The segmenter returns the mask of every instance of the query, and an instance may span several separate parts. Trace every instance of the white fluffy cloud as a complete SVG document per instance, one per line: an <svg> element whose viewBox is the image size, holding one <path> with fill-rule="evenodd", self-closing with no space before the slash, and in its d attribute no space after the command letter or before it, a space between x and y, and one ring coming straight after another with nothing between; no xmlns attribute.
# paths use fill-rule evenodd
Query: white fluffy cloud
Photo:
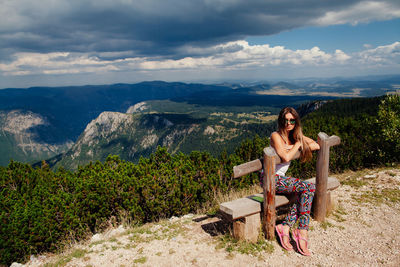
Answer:
<svg viewBox="0 0 400 267"><path fill-rule="evenodd" d="M45 54L41 53L16 53L11 62L4 64L0 64L0 70L6 75L19 75L42 74L63 74L70 73L91 72L110 71L118 69L113 65L119 61L102 61L95 57L87 57L89 56L65 52L54 52Z"/></svg>
<svg viewBox="0 0 400 267"><path fill-rule="evenodd" d="M10 62L0 64L0 70L5 75L57 74L90 73L100 74L104 72L133 71L180 70L211 70L215 69L240 70L246 71L259 68L289 67L298 66L305 68L309 66L319 67L354 66L361 68L366 65L375 65L400 66L400 42L368 49L357 53L347 54L338 49L333 53L328 53L317 47L303 50L291 50L281 46L272 47L267 44L263 45L250 45L245 41L235 41L202 49L192 48L200 56L194 57L187 57L176 59L165 59L157 57L127 57L123 59L109 59L105 60L100 56L95 56L82 53L57 52L51 53L16 53ZM122 54L129 55L129 50ZM190 46L185 49L191 50Z"/></svg>
<svg viewBox="0 0 400 267"><path fill-rule="evenodd" d="M383 65L390 64L395 64L400 65L400 42L396 42L392 44L384 46L380 46L376 48L366 50L356 54L361 64L366 64L370 65L375 64Z"/></svg>

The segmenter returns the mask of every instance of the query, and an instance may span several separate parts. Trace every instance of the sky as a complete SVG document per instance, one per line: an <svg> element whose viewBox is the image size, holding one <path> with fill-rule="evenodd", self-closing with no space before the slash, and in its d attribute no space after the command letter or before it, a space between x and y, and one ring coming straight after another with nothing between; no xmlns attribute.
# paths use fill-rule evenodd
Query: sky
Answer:
<svg viewBox="0 0 400 267"><path fill-rule="evenodd" d="M23 0L0 0L0 88L25 88L33 86L60 86L94 84L130 83L155 80L193 82L265 81L304 78L346 77L358 76L400 74L400 0L334 0L184 0L43 0L39 1Z"/></svg>

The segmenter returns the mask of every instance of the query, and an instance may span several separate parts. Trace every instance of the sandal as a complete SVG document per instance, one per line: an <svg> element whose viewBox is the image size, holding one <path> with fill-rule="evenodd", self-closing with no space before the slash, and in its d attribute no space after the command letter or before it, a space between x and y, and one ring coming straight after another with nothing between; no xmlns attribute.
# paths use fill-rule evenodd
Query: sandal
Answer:
<svg viewBox="0 0 400 267"><path fill-rule="evenodd" d="M308 240L300 236L299 230L297 229L296 229L292 231L293 237L296 243L297 248L300 253L305 256L311 256L311 253L305 253L300 247L300 240L304 240L306 243L306 247L308 247Z"/></svg>
<svg viewBox="0 0 400 267"><path fill-rule="evenodd" d="M293 250L293 248L287 247L283 242L283 237L286 236L288 237L290 243L290 238L288 234L284 234L283 232L283 228L282 224L280 224L276 226L275 225L275 229L279 237L280 241L281 244L283 248L289 251Z"/></svg>

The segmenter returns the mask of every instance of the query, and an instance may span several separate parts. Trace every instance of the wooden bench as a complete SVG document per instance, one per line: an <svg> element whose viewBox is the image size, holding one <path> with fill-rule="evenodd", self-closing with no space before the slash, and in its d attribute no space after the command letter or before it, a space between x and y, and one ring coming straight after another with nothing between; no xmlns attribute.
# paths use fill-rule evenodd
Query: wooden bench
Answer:
<svg viewBox="0 0 400 267"><path fill-rule="evenodd" d="M267 238L271 240L275 238L276 209L283 206L287 205L292 201L285 195L275 195L275 167L281 160L272 147L264 148L263 155L263 159L254 160L234 167L233 173L233 177L237 178L255 171L259 171L264 168L263 187L263 193L238 199L220 204L219 215L224 219L233 223L233 234L235 238L242 239L252 242L256 242L259 235L260 223L262 220L262 228ZM319 133L317 142L320 146L317 159L317 173L315 178L307 180L316 184L315 198L313 202L314 214L314 219L324 222L327 211L332 204L330 191L336 189L340 184L336 178L332 177L328 177L329 155L329 148L340 143L340 138L336 136L329 137L324 133ZM299 157L299 152L295 155L295 159ZM263 201L265 196L267 196L267 201Z"/></svg>

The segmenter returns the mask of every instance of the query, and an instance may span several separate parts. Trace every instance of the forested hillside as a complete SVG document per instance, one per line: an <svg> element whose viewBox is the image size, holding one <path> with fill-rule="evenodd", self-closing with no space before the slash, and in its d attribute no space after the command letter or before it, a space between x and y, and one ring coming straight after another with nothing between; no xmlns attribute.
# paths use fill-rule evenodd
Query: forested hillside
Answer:
<svg viewBox="0 0 400 267"><path fill-rule="evenodd" d="M35 168L27 164L12 162L6 167L0 167L0 220L2 224L0 231L0 264L9 264L14 261L23 261L32 254L56 250L67 238L80 239L103 228L112 217L117 221L124 217L139 223L158 220L161 218L193 212L207 202L212 203L217 192L223 193L236 188L241 188L258 182L258 174L251 174L235 180L231 178L233 166L260 157L262 149L268 145L268 136L256 137L242 141L233 154L223 153L218 157L213 157L209 153L193 151L189 154L178 153L172 156L165 148L160 147L147 158L141 158L137 164L122 160L117 156L110 156L104 163L98 162L86 165L73 172L61 168L53 172L44 161L41 167ZM308 114L303 119L304 133L314 139L320 131L340 136L342 144L331 149L330 168L331 172L389 164L400 161L400 97L396 95L384 97L348 99L328 102L316 111ZM300 165L298 162L293 162L292 174L304 178L313 176L315 162Z"/></svg>
<svg viewBox="0 0 400 267"><path fill-rule="evenodd" d="M158 146L165 147L169 153L174 154L180 152L188 154L192 151L206 151L216 158L224 151L230 154L238 147L243 140L258 135L269 135L275 128L278 109L267 106L237 107L224 107L200 106L175 102L167 100L141 102L129 108L129 113L107 112L101 113L98 118L89 123L84 131L73 146L65 153L47 161L53 169L61 166L74 171L81 165L85 165L92 161L99 160L103 162L109 154L118 155L121 159L137 163L140 157L147 157L156 150Z"/></svg>
<svg viewBox="0 0 400 267"><path fill-rule="evenodd" d="M171 82L154 81L134 84L94 85L69 87L36 87L25 89L6 89L0 90L0 150L4 153L0 153L0 166L6 166L10 159L31 163L52 157L61 158L59 154L67 151L77 139L91 121L95 119L103 112L126 112L129 107L143 101L156 100L172 100L176 106L197 106L204 110L219 112L228 109L232 111L239 110L244 107L260 106L269 111L279 110L283 105L296 105L313 100L326 99L333 99L333 97L316 95L268 95L258 94L257 88L242 87L238 90L225 86ZM154 147L140 155L146 156L155 151ZM190 145L181 151L190 152ZM93 157L92 160L100 159L104 161L104 157ZM117 151L104 151L113 153ZM129 157L124 159L133 159Z"/></svg>

